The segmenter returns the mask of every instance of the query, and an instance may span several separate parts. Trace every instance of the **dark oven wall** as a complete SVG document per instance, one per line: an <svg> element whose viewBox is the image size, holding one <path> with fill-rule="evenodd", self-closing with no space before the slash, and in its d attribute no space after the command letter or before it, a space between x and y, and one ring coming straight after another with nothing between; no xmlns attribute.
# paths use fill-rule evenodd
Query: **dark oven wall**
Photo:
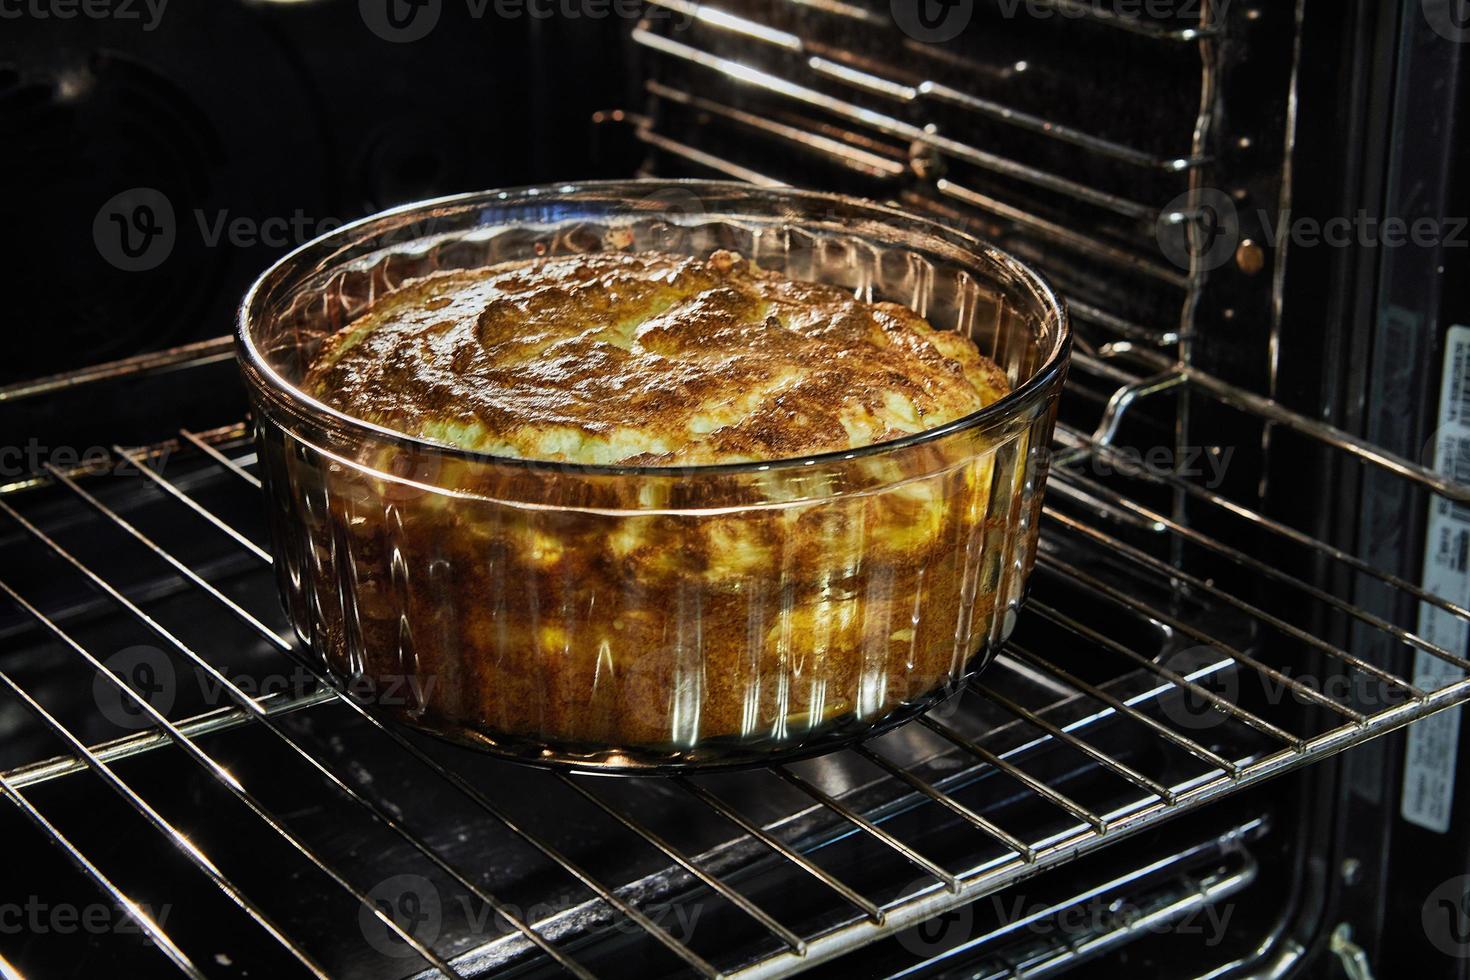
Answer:
<svg viewBox="0 0 1470 980"><path fill-rule="evenodd" d="M0 368L0 384L226 333L244 288L275 257L334 225L402 202L455 192L595 175L589 120L595 110L624 103L620 11L607 4L532 5L458 0L355 0L61 3L8 0L0 6L0 162L6 190L0 212L11 250L5 280L13 329Z"/></svg>

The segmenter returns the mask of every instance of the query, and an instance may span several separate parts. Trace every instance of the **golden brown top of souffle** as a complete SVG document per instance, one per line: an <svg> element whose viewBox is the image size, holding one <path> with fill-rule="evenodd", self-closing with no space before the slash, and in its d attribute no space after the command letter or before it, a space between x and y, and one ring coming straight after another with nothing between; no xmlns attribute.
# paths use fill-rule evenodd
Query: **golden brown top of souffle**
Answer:
<svg viewBox="0 0 1470 980"><path fill-rule="evenodd" d="M494 455L592 464L693 464L772 460L863 446L934 428L994 402L1009 390L1005 374L965 337L936 330L913 311L894 303L863 303L836 286L790 280L759 269L733 252L720 251L704 260L656 252L568 255L476 270L445 272L414 280L376 300L364 314L329 340L305 377L305 390L343 413L402 432Z"/></svg>

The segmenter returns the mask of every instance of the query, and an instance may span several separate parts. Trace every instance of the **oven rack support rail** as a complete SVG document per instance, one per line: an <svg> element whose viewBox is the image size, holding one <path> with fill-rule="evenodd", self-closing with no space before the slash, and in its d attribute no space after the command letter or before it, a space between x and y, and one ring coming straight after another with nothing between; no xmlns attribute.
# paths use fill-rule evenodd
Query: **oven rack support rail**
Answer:
<svg viewBox="0 0 1470 980"><path fill-rule="evenodd" d="M702 976L779 976L795 972L994 892L1022 878L1470 699L1470 660L1194 529L1087 475L1077 463L1102 458L1143 485L1189 494L1224 515L1457 617L1470 621L1470 610L1175 474L1113 458L1118 419L1137 401L1183 385L1458 501L1470 501L1470 489L1269 401L1186 368L1161 363L1154 377L1137 378L1108 358L1136 353L1119 344L1104 358L1081 357L1079 368L1120 382L1095 435L1061 427L1038 569L1067 577L1145 622L1164 625L1217 655L1208 669L1180 673L1068 610L1034 599L1022 614L1120 659L1151 683L1127 693L1084 680L1063 646L1039 650L1014 642L971 690L1029 740L996 750L934 711L911 724L978 770L990 770L1056 810L1064 829L1034 836L1003 826L956 798L954 777L931 778L894 760L883 735L848 749L898 794L958 817L995 849L995 856L968 866L950 866L890 831L883 816L803 773L801 764L771 767L768 778L806 794L809 808L912 866L923 883L887 902L863 894L812 859L784 825L761 825L697 778L665 780L783 862L788 874L816 879L851 915L819 934L798 934L706 867L706 855L687 853L607 800L587 778L562 774L546 776L572 789L769 933L770 946L738 963L713 962L652 920L624 884L601 881L501 807L492 790L473 784L332 683L286 632L249 612L88 489L93 469L52 467L0 489L0 521L81 575L99 595L221 686L235 705L173 720L153 708L59 622L28 600L12 569L0 572L0 597L152 717L153 727L136 735L91 745L55 717L10 672L0 669L0 696L22 706L69 751L0 772L0 795L105 895L121 905L169 962L190 977L206 974L97 864L47 818L29 792L35 786L89 770L173 844L269 937L314 975L326 976L307 939L271 917L112 768L115 761L173 745L250 810L266 829L321 872L320 887L342 889L414 951L428 973L467 976L475 951L450 958L397 926L342 868L334 867L208 752L208 736L250 724L267 730L364 816L379 823L497 912L513 933L500 943L523 943L575 976L592 975L558 940L558 915L531 922L498 899L473 868L457 867L388 808L366 795L281 723L281 715L336 701L385 740L384 751L402 751L587 890L590 902L619 917ZM258 634L282 656L317 676L320 688L306 697L250 696L211 661L211 651L187 645L25 512L29 490L45 487L152 552L188 587ZM1236 613L1256 629L1289 638L1333 661L1343 672L1370 677L1392 696L1380 710L1363 711L1207 633L1174 609L1128 592L1064 558L1066 540L1090 541L1125 562ZM1427 690L1206 580L1193 577L1123 538L1125 525L1202 548L1446 665L1439 686ZM157 446L112 447L118 459L140 464L160 454L188 450L245 494L259 489L248 427L242 423L207 432L184 431ZM138 374L192 370L228 358L230 342L225 338L3 389L0 403ZM1270 681L1331 720L1317 731L1296 731L1228 699L1200 682L1222 666ZM1091 807L1027 768L1026 749L1040 743L1067 746L1117 780L1119 803L1106 808ZM187 521L269 575L270 554L158 470L137 464L136 471ZM1192 774L1164 783L1095 743L1093 734L1103 721L1132 724L1131 731L1193 759ZM1257 738L1256 747L1238 754L1216 747L1153 708L1186 692L1211 704L1229 725ZM1012 678L1040 679L1072 707L1065 717L1055 712L1057 698L1027 704L1007 687Z"/></svg>
<svg viewBox="0 0 1470 980"><path fill-rule="evenodd" d="M935 218L996 237L1001 227L1071 258L1123 276L1182 300L1177 326L1142 323L1098 305L1096 294L1080 295L1075 277L1055 276L1076 320L1119 336L1164 347L1176 345L1193 330L1194 299L1203 282L1202 270L1163 260L1150 229L1195 225L1205 215L1197 191L1208 186L1220 153L1215 140L1222 77L1220 45L1260 16L1255 10L1231 17L1207 1L1189 17L1173 22L1119 14L1070 0L1047 0L1027 13L1124 31L1161 53L1198 52L1200 97L1191 125L1179 128L1173 140L1154 147L1135 136L1106 136L1092 121L1056 119L1006 86L959 80L992 77L994 65L952 50L924 58L882 42L896 33L887 12L862 4L793 0L752 5L651 0L649 14L630 31L630 42L651 65L645 84L646 110L597 112L595 122L625 124L653 158L765 186L782 186L784 166L769 170L767 161L788 151L869 183L875 197L891 196ZM1112 170L1135 172L1145 179L1137 187L1016 150L976 135L973 125L1000 129ZM1160 207L1149 182L1169 177L1191 192ZM730 150L749 138L776 148L762 160ZM1101 216L1101 221L1060 220L1047 201ZM800 12L815 18L804 36L790 18ZM1041 56L1034 50L1015 64L1018 73ZM1088 75L1085 84L1107 87L1108 79ZM699 123L670 121L670 109ZM663 26L671 18L683 18L680 30ZM775 107L769 116L747 102Z"/></svg>

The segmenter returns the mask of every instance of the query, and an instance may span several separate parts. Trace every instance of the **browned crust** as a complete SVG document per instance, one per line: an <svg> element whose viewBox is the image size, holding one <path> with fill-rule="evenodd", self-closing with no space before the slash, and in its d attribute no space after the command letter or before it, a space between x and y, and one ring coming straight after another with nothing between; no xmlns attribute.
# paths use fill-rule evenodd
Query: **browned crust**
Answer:
<svg viewBox="0 0 1470 980"><path fill-rule="evenodd" d="M731 252L715 252L708 260L646 251L563 256L481 270L446 272L404 284L330 341L305 379L309 391L346 413L399 430L501 455L590 463L713 463L787 458L866 445L929 429L973 412L1008 391L1005 375L964 337L937 333L920 316L895 303L863 303L836 286L789 280L760 270Z"/></svg>

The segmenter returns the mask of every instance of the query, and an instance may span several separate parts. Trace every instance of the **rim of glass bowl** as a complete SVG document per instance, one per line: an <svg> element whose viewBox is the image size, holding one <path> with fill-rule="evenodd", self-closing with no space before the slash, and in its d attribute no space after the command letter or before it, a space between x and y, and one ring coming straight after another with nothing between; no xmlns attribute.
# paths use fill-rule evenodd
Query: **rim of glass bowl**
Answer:
<svg viewBox="0 0 1470 980"><path fill-rule="evenodd" d="M409 203L356 220L305 243L279 259L255 280L242 300L237 319L236 347L248 379L288 406L298 406L346 433L482 463L568 474L653 476L750 473L860 459L918 446L1021 413L1022 407L1056 382L1066 363L1072 342L1068 308L1042 276L1010 254L978 238L914 213L852 196L787 188L768 188L737 181L665 179L562 182L467 193ZM1020 282L1058 326L1057 339L1036 372L1009 393L983 408L937 427L889 441L798 457L710 464L644 465L590 464L501 456L409 434L350 416L309 395L282 377L265 359L251 337L251 324L268 312L258 308L286 284L331 271L320 263L351 241L377 236L363 233L379 225L392 227L407 215L443 208L466 209L478 204L504 206L587 193L612 198L642 199L662 188L677 189L699 198L701 188L708 196L739 197L808 209L825 205L839 207L900 228L917 231L969 251ZM780 213L765 214L755 209L745 217L780 219ZM742 217L738 207L710 213ZM792 213L791 224L801 226L801 213Z"/></svg>

